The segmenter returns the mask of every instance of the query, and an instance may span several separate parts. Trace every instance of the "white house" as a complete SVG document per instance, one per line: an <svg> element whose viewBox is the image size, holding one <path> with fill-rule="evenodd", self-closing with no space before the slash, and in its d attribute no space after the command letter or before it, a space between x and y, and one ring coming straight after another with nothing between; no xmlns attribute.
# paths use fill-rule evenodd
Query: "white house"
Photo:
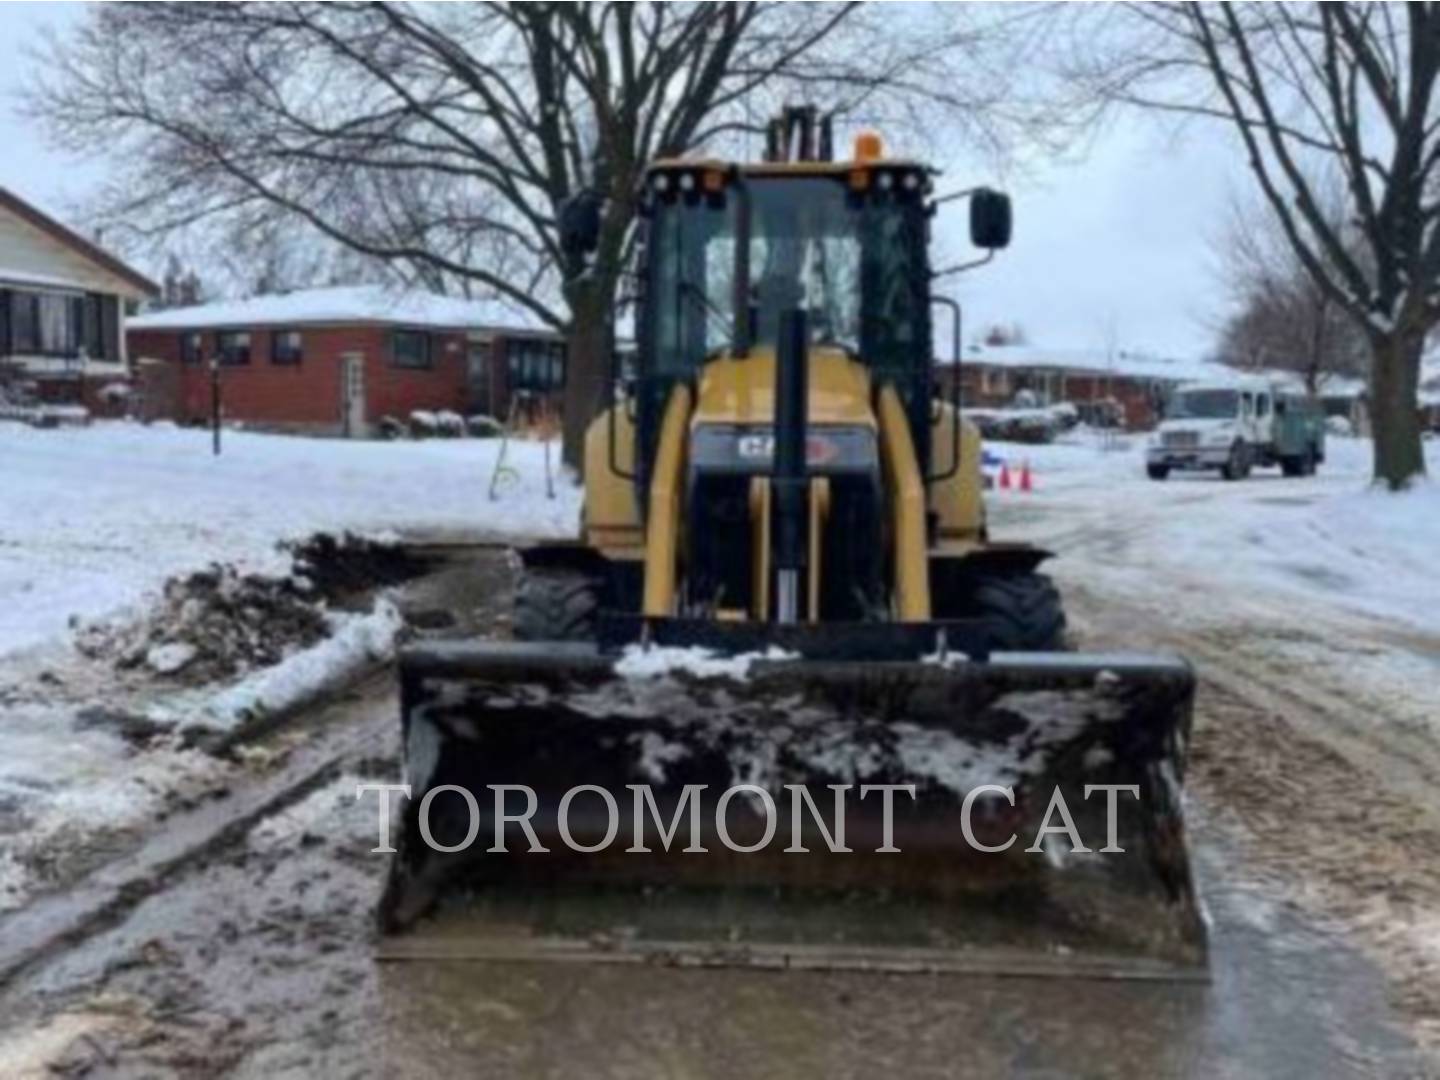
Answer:
<svg viewBox="0 0 1440 1080"><path fill-rule="evenodd" d="M0 186L0 383L10 395L33 397L42 401L96 405L104 388L128 378L124 328L126 308L159 293L157 285L125 263Z"/></svg>

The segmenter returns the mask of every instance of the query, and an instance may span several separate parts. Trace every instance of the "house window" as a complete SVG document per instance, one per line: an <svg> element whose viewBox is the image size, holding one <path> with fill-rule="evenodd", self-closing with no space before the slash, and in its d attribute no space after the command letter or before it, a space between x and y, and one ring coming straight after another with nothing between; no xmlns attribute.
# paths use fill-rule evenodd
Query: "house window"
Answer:
<svg viewBox="0 0 1440 1080"><path fill-rule="evenodd" d="M297 330L274 331L272 338L272 352L271 359L273 364L286 365L297 365L301 363L303 353L301 332Z"/></svg>
<svg viewBox="0 0 1440 1080"><path fill-rule="evenodd" d="M432 366L429 335L419 331L397 330L392 334L392 363L394 367L419 369L426 369Z"/></svg>
<svg viewBox="0 0 1440 1080"><path fill-rule="evenodd" d="M103 318L103 296L91 292L84 297L81 307L81 323L79 339L88 356L92 358L105 358L106 354L102 322Z"/></svg>
<svg viewBox="0 0 1440 1080"><path fill-rule="evenodd" d="M229 366L247 365L250 361L251 337L250 333L245 331L222 331L217 336L217 348L221 364Z"/></svg>
<svg viewBox="0 0 1440 1080"><path fill-rule="evenodd" d="M85 336L87 320L86 296L60 293L36 293L16 290L5 298L10 329L10 346L13 353L71 358L78 356Z"/></svg>
<svg viewBox="0 0 1440 1080"><path fill-rule="evenodd" d="M201 332L196 331L182 333L179 338L180 346L180 354L182 362L186 364L195 364L202 361L203 341Z"/></svg>
<svg viewBox="0 0 1440 1080"><path fill-rule="evenodd" d="M561 342L526 339L513 339L507 343L506 355L510 387L512 390L549 391L558 389L564 385L565 360L565 345Z"/></svg>
<svg viewBox="0 0 1440 1080"><path fill-rule="evenodd" d="M18 291L11 294L10 303L12 330L12 351L16 354L33 354L39 352L39 339L37 319L37 298L34 294Z"/></svg>

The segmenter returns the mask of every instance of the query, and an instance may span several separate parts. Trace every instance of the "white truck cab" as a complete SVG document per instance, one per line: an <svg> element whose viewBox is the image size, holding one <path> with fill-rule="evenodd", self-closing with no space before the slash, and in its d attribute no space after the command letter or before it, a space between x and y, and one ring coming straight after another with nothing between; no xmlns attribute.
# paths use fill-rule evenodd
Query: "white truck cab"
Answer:
<svg viewBox="0 0 1440 1080"><path fill-rule="evenodd" d="M1174 469L1218 469L1227 480L1246 477L1254 466L1280 465L1288 476L1312 473L1315 463L1323 459L1323 434L1312 430L1306 419L1313 411L1313 403L1261 376L1239 376L1226 381L1198 381L1180 386L1168 404L1166 415L1147 446L1147 471L1152 479L1163 480Z"/></svg>

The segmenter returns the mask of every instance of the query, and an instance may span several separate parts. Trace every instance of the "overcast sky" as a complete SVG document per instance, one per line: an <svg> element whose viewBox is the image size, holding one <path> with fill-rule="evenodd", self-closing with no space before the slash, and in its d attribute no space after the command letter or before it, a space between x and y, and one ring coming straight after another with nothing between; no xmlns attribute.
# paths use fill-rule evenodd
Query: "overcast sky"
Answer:
<svg viewBox="0 0 1440 1080"><path fill-rule="evenodd" d="M1148 117L1131 117L1101 132L1081 160L1035 168L1005 184L1015 201L1014 244L992 264L946 282L945 290L963 302L969 328L996 322L1020 322L1036 345L1084 348L1118 346L1184 356L1204 354L1211 346L1215 318L1225 310L1225 297L1216 280L1210 243L1222 228L1235 195L1249 198L1248 178L1229 131L1215 124L1192 123L1179 132ZM40 133L14 111L14 94L30 70L24 47L37 43L44 26L62 30L83 15L84 4L56 3L0 4L0 43L0 183L62 218L104 176L102 162L70 159L48 150ZM952 164L940 189L1002 180L978 168ZM965 206L954 204L942 209L941 230L958 240L965 234Z"/></svg>

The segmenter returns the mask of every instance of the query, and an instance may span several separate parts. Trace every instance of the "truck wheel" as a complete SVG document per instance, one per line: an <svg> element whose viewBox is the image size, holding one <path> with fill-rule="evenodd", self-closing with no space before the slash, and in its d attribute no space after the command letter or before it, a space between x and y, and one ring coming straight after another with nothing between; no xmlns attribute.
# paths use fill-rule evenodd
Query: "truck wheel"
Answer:
<svg viewBox="0 0 1440 1080"><path fill-rule="evenodd" d="M1147 474L1151 480L1163 481L1167 479L1170 471L1168 466L1151 464L1147 466Z"/></svg>
<svg viewBox="0 0 1440 1080"><path fill-rule="evenodd" d="M998 651L1055 651L1064 649L1066 620L1058 590L1048 576L1032 572L1012 575L986 575L977 582L972 593L969 613L987 622L991 647Z"/></svg>
<svg viewBox="0 0 1440 1080"><path fill-rule="evenodd" d="M1313 475L1316 469L1316 461L1314 447L1308 447L1300 454L1282 459L1282 472L1285 477L1303 477Z"/></svg>
<svg viewBox="0 0 1440 1080"><path fill-rule="evenodd" d="M1221 471L1223 478L1230 481L1243 479L1249 474L1251 467L1251 459L1248 445L1243 442L1237 442L1233 445L1228 461L1222 466Z"/></svg>
<svg viewBox="0 0 1440 1080"><path fill-rule="evenodd" d="M516 587L513 609L512 634L517 641L590 641L594 639L600 602L600 583L588 575L571 570L550 569L524 571Z"/></svg>

